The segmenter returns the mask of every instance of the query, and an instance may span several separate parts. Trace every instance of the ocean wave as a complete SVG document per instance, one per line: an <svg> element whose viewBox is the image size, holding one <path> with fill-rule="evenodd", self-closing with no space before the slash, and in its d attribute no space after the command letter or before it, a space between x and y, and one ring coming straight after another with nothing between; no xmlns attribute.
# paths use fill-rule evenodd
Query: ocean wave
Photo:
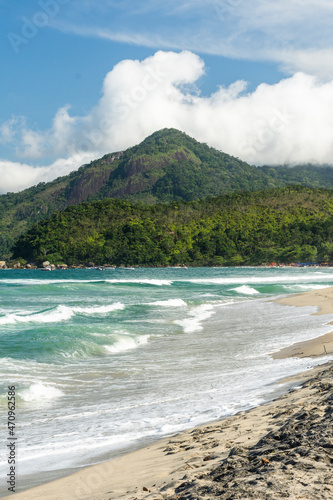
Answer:
<svg viewBox="0 0 333 500"><path fill-rule="evenodd" d="M0 284L15 285L54 285L75 284L79 285L84 284L132 284L158 286L169 286L176 283L213 284L229 285L263 284L290 283L306 282L310 283L318 281L323 282L328 281L333 283L333 273L329 272L327 273L320 271L307 272L301 275L302 269L297 270L295 268L293 272L287 275L283 274L279 276L277 274L269 276L258 276L222 277L194 278L187 277L167 279L132 278L106 279L63 279L31 279L27 278L11 279L1 279Z"/></svg>
<svg viewBox="0 0 333 500"><path fill-rule="evenodd" d="M286 285L282 288L284 288L289 291L295 292L300 291L309 291L313 290L329 288L332 285L324 285L304 284L295 284L293 285Z"/></svg>
<svg viewBox="0 0 333 500"><path fill-rule="evenodd" d="M84 359L98 357L102 357L106 355L107 351L104 345L94 342L85 340L78 342L76 348L72 350L61 351L60 353L61 357L68 360L73 359Z"/></svg>
<svg viewBox="0 0 333 500"><path fill-rule="evenodd" d="M95 333L90 334L92 338L91 340L81 340L76 343L75 347L69 350L65 350L60 353L63 358L68 359L78 359L98 357L104 357L110 354L115 354L130 350L135 349L147 343L151 335L137 335L129 333L125 330L120 330L109 334Z"/></svg>
<svg viewBox="0 0 333 500"><path fill-rule="evenodd" d="M106 305L87 307L73 307L72 309L76 314L76 312L84 314L102 314L118 310L122 310L126 307L123 303L117 302L117 303Z"/></svg>
<svg viewBox="0 0 333 500"><path fill-rule="evenodd" d="M242 285L251 284L271 284L273 285L279 283L293 283L306 282L310 284L317 281L323 282L326 281L333 282L333 274L327 274L307 273L303 275L298 274L294 274L278 276L277 275L271 276L253 276L245 277L223 278L197 278L186 280L189 282L197 284L205 284L228 285L238 284Z"/></svg>
<svg viewBox="0 0 333 500"><path fill-rule="evenodd" d="M0 317L0 325L23 323L51 323L65 321L69 320L77 313L88 315L99 314L103 314L114 311L124 309L125 305L119 302L113 304L100 306L84 307L71 307L63 305L59 305L53 309L41 312L36 312L25 315L21 315L13 313L7 314L6 316Z"/></svg>
<svg viewBox="0 0 333 500"><path fill-rule="evenodd" d="M50 401L58 398L62 396L63 392L59 389L53 386L43 384L39 382L34 384L33 384L28 388L22 391L18 394L21 399L26 402L37 402Z"/></svg>
<svg viewBox="0 0 333 500"><path fill-rule="evenodd" d="M120 283L127 284L143 284L157 286L169 286L172 284L172 280L158 279L98 279L86 280L82 279L78 280L74 279L14 279L1 279L0 283L6 284L17 285L29 285L33 286L44 285L71 284L87 284L108 283L115 284Z"/></svg>
<svg viewBox="0 0 333 500"><path fill-rule="evenodd" d="M181 299L168 299L168 300L152 302L148 303L148 305L158 306L167 307L185 307L187 306L186 302Z"/></svg>
<svg viewBox="0 0 333 500"><path fill-rule="evenodd" d="M63 305L59 305L54 309L43 312L31 313L27 315L21 315L12 313L0 318L0 325L23 323L49 323L56 322L65 321L71 318L74 314L71 308Z"/></svg>
<svg viewBox="0 0 333 500"><path fill-rule="evenodd" d="M104 348L108 353L115 354L126 351L131 350L148 343L150 335L135 336L131 336L126 334L118 334L116 342L112 345L103 345Z"/></svg>
<svg viewBox="0 0 333 500"><path fill-rule="evenodd" d="M14 279L1 279L0 283L18 285L29 285L36 286L40 285L65 284L69 283L73 284L90 283L100 283L106 280L86 280L64 279L18 279L12 278Z"/></svg>
<svg viewBox="0 0 333 500"><path fill-rule="evenodd" d="M260 292L253 288L247 285L243 285L238 287L230 289L230 291L235 291L235 292L247 295L251 295L260 294Z"/></svg>
<svg viewBox="0 0 333 500"><path fill-rule="evenodd" d="M188 313L189 317L181 320L175 320L174 323L182 327L185 333L192 333L203 329L201 322L207 319L213 315L215 311L214 310L213 305L209 304L203 304L193 309Z"/></svg>
<svg viewBox="0 0 333 500"><path fill-rule="evenodd" d="M112 280L105 280L105 282L112 284L119 284L117 283L126 284L142 284L156 286L168 286L172 285L173 281L172 280L154 279L126 279L128 280L122 279L114 279Z"/></svg>

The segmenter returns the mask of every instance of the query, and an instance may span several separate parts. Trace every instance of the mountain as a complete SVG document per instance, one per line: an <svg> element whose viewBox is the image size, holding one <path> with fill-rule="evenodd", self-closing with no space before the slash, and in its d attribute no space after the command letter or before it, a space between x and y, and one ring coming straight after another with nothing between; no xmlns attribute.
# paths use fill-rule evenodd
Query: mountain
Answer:
<svg viewBox="0 0 333 500"><path fill-rule="evenodd" d="M107 198L127 199L136 202L153 204L158 202L187 201L238 191L254 191L285 186L289 184L298 184L316 187L333 187L333 168L329 167L316 168L312 166L304 166L291 168L283 166L277 168L269 167L258 168L197 141L176 129L164 129L151 135L140 144L121 152L112 153L81 167L77 171L48 183L42 183L18 193L10 193L0 196L0 258L7 258L16 239L37 221L45 219L54 213L71 205L77 205L85 201L101 200Z"/></svg>
<svg viewBox="0 0 333 500"><path fill-rule="evenodd" d="M14 256L29 261L40 262L47 260L54 264L64 262L71 265L86 265L90 262L100 265L106 263L120 265L228 265L259 264L273 262L324 262L333 260L333 190L319 190L298 186L255 192L236 193L197 201L150 205L136 204L127 201L110 199L72 206L53 215L47 220L36 223L26 234L21 236L15 245Z"/></svg>

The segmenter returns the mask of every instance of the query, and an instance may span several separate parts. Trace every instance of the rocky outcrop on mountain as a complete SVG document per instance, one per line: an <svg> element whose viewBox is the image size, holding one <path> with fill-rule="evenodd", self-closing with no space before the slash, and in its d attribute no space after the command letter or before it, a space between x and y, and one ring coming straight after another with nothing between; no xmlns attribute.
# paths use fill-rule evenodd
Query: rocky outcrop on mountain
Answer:
<svg viewBox="0 0 333 500"><path fill-rule="evenodd" d="M97 194L108 181L110 176L110 171L104 170L100 172L84 172L75 182L70 190L66 205L77 205L88 199L89 197Z"/></svg>

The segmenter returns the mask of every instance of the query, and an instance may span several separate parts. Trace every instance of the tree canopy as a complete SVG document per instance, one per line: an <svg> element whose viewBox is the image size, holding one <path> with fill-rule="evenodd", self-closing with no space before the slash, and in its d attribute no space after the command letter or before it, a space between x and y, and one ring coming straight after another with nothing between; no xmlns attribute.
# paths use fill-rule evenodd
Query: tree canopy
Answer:
<svg viewBox="0 0 333 500"><path fill-rule="evenodd" d="M174 202L167 204L135 204L128 201L109 199L69 207L65 210L54 214L47 220L37 222L27 233L19 238L14 248L14 257L32 261L48 260L54 263L64 262L68 264L87 264L92 261L97 264L111 263L117 265L140 265L157 266L182 264L193 265L255 265L273 262L319 262L333 261L333 190L320 190L296 186L286 188L244 193L237 193L188 202Z"/></svg>

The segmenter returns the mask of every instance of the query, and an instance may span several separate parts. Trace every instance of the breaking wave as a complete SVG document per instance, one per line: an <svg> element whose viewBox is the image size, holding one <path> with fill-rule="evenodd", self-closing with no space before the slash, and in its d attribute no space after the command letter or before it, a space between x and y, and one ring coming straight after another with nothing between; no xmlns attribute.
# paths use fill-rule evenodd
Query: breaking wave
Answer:
<svg viewBox="0 0 333 500"><path fill-rule="evenodd" d="M5 325L23 323L50 323L66 321L73 317L77 313L86 315L103 314L114 311L124 309L125 305L119 302L113 304L100 306L86 307L71 307L63 305L59 305L53 309L41 312L36 312L24 315L21 315L14 313L7 314L6 316L0 317L0 325Z"/></svg>

